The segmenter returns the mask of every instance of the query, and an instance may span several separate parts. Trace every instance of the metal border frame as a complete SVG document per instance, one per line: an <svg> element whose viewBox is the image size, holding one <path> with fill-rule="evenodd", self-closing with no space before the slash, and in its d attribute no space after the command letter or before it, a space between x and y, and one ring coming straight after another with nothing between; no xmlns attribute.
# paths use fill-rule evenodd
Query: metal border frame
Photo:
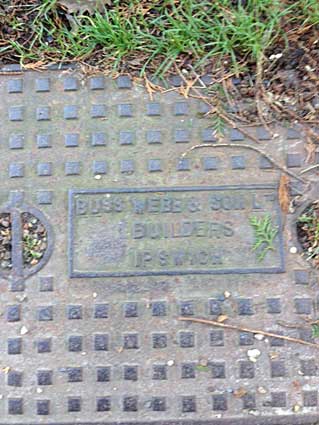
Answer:
<svg viewBox="0 0 319 425"><path fill-rule="evenodd" d="M76 278L122 277L151 276L170 276L193 275L239 274L262 273L281 273L285 272L284 250L283 244L282 225L281 213L278 201L276 211L278 219L279 229L278 235L279 241L279 249L280 265L276 267L237 268L219 269L185 270L148 271L134 272L84 272L74 270L74 256L75 252L74 245L74 196L78 194L89 194L126 193L147 193L170 192L196 192L215 191L238 190L257 190L268 189L277 190L277 185L271 184L267 185L261 184L255 184L253 185L236 185L204 186L166 187L124 188L119 188L78 190L70 189L68 203L69 207L68 226L69 224L68 235L68 260L69 278Z"/></svg>

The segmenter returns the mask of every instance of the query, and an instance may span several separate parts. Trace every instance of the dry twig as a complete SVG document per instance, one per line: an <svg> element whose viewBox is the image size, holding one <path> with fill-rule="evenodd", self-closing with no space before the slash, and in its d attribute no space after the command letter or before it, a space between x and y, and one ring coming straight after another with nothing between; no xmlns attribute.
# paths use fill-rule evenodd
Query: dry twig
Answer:
<svg viewBox="0 0 319 425"><path fill-rule="evenodd" d="M254 151L267 158L274 166L288 175L301 182L305 184L309 182L291 171L284 166L279 164L270 156L262 150L252 145L243 144L225 143L220 143L216 144L210 143L204 143L198 144L193 146L187 150L181 155L184 157L194 150L204 148L235 148L239 149L240 148L249 149Z"/></svg>
<svg viewBox="0 0 319 425"><path fill-rule="evenodd" d="M178 320L183 321L187 321L195 323L205 324L208 325L242 332L246 332L254 334L258 334L270 337L281 339L290 342L310 346L314 348L319 349L319 344L317 344L306 341L296 338L286 336L282 335L278 335L274 333L261 330L244 327L241 326L222 323L216 321L205 319L189 317L179 317Z"/></svg>

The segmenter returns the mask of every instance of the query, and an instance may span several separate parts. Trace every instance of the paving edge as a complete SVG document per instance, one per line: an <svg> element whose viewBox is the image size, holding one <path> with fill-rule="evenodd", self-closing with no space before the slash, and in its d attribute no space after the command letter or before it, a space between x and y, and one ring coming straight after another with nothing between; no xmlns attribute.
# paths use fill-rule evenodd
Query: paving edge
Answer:
<svg viewBox="0 0 319 425"><path fill-rule="evenodd" d="M106 421L82 422L76 422L77 425L319 425L319 412L316 414L302 414L280 415L275 417L273 416L262 416L239 418L213 418L210 420L177 420L149 421L128 421L110 422ZM46 424L63 425L74 425L74 422L52 422L50 421ZM29 422L28 425L40 425L40 422ZM10 425L21 425L20 421L19 423L10 423ZM0 425L8 425L8 423L0 422Z"/></svg>

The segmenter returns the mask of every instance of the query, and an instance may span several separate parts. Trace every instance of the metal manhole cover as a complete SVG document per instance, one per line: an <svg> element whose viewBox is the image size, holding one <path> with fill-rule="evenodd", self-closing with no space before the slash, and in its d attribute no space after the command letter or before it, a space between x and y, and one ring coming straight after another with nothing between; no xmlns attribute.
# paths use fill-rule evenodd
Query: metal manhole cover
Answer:
<svg viewBox="0 0 319 425"><path fill-rule="evenodd" d="M192 145L215 142L206 105L197 99L185 99L172 90L150 99L144 89L133 85L126 76L113 81L102 76L84 77L76 72L48 71L3 75L0 80L1 108L1 212L12 216L15 228L12 246L12 273L1 277L1 423L115 423L187 422L276 424L283 423L309 423L318 417L318 354L315 346L290 343L281 339L179 321L179 317L216 319L223 315L236 326L254 328L314 343L308 321L317 319L318 309L316 287L317 275L291 247L295 246L292 217L282 217L278 203L279 172L266 158L246 145L254 145L235 129L229 131L225 140L238 145L234 148L199 149L184 155ZM297 173L304 164L303 142L296 130L279 127L275 140L262 128L249 129L275 160ZM29 212L38 218L48 232L48 248L35 269L24 271L21 262L21 242L20 215ZM270 243L258 245L253 221L258 224L268 220L273 234ZM296 180L292 189L296 195L300 189Z"/></svg>

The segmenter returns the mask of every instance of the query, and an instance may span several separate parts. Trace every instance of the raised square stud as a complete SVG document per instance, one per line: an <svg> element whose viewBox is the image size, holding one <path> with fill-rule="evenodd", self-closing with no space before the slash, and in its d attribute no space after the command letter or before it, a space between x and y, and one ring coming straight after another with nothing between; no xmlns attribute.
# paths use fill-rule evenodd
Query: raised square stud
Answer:
<svg viewBox="0 0 319 425"><path fill-rule="evenodd" d="M38 370L37 373L37 385L52 385L52 380L53 374L52 370Z"/></svg>
<svg viewBox="0 0 319 425"><path fill-rule="evenodd" d="M123 308L124 312L124 316L127 318L133 318L138 317L138 304L135 302L128 302L124 304Z"/></svg>
<svg viewBox="0 0 319 425"><path fill-rule="evenodd" d="M41 78L37 78L35 81L35 88L36 92L49 92L50 90L50 79L45 77Z"/></svg>
<svg viewBox="0 0 319 425"><path fill-rule="evenodd" d="M208 302L209 313L210 315L214 315L218 316L222 314L222 302L217 299L210 299Z"/></svg>
<svg viewBox="0 0 319 425"><path fill-rule="evenodd" d="M151 406L153 411L156 412L161 412L166 410L166 398L164 397L152 397Z"/></svg>
<svg viewBox="0 0 319 425"><path fill-rule="evenodd" d="M193 316L195 313L194 303L191 301L182 301L180 304L180 315L185 317L189 316Z"/></svg>
<svg viewBox="0 0 319 425"><path fill-rule="evenodd" d="M12 355L21 354L22 350L22 339L21 337L18 337L14 338L8 338L7 343L7 351L9 355Z"/></svg>
<svg viewBox="0 0 319 425"><path fill-rule="evenodd" d="M83 372L81 367L70 367L66 369L67 375L67 379L69 383L82 382L83 380Z"/></svg>
<svg viewBox="0 0 319 425"><path fill-rule="evenodd" d="M82 336L76 335L70 335L68 339L68 351L71 352L81 352L82 350Z"/></svg>
<svg viewBox="0 0 319 425"><path fill-rule="evenodd" d="M300 154L296 153L290 153L292 154L287 154L287 167L290 168L298 168L302 166L302 158Z"/></svg>
<svg viewBox="0 0 319 425"><path fill-rule="evenodd" d="M11 415L22 415L23 413L23 399L21 398L9 398L8 401L8 414Z"/></svg>
<svg viewBox="0 0 319 425"><path fill-rule="evenodd" d="M105 146L106 144L106 134L103 132L97 132L91 134L91 145L94 146Z"/></svg>
<svg viewBox="0 0 319 425"><path fill-rule="evenodd" d="M10 164L9 165L9 177L11 178L15 178L24 177L24 172L25 168L23 163L12 163Z"/></svg>
<svg viewBox="0 0 319 425"><path fill-rule="evenodd" d="M68 106L64 106L64 119L69 120L74 119L78 119L78 117L79 107L76 105L66 105Z"/></svg>
<svg viewBox="0 0 319 425"><path fill-rule="evenodd" d="M16 322L21 320L21 306L19 305L11 305L6 307L6 318L7 322Z"/></svg>
<svg viewBox="0 0 319 425"><path fill-rule="evenodd" d="M207 143L217 142L216 141L216 137L214 135L214 130L211 128L207 128L203 130L202 129L201 138L202 142Z"/></svg>
<svg viewBox="0 0 319 425"><path fill-rule="evenodd" d="M120 145L131 145L134 143L135 139L135 132L131 131L120 131L119 138Z"/></svg>
<svg viewBox="0 0 319 425"><path fill-rule="evenodd" d="M164 333L153 333L152 336L152 344L153 348L157 349L166 348L167 346L167 335Z"/></svg>
<svg viewBox="0 0 319 425"><path fill-rule="evenodd" d="M224 344L224 331L222 330L212 330L210 333L210 345L213 346L223 346Z"/></svg>
<svg viewBox="0 0 319 425"><path fill-rule="evenodd" d="M300 139L301 136L299 131L293 128L288 128L287 133L287 139Z"/></svg>
<svg viewBox="0 0 319 425"><path fill-rule="evenodd" d="M271 372L271 378L275 378L284 377L286 376L286 370L284 361L276 360L274 360L270 362Z"/></svg>
<svg viewBox="0 0 319 425"><path fill-rule="evenodd" d="M50 411L50 400L37 400L36 403L36 414L39 415L49 415Z"/></svg>
<svg viewBox="0 0 319 425"><path fill-rule="evenodd" d="M296 298L294 301L295 306L295 310L297 314L311 314L312 310L312 299L310 298Z"/></svg>
<svg viewBox="0 0 319 425"><path fill-rule="evenodd" d="M44 107L38 107L36 110L36 117L37 121L46 121L50 120L50 107L46 106L42 106Z"/></svg>
<svg viewBox="0 0 319 425"><path fill-rule="evenodd" d="M122 160L120 163L120 169L121 173L126 174L130 174L134 173L134 161L132 160Z"/></svg>
<svg viewBox="0 0 319 425"><path fill-rule="evenodd" d="M102 118L106 117L107 111L106 105L102 104L96 104L91 106L91 118Z"/></svg>
<svg viewBox="0 0 319 425"><path fill-rule="evenodd" d="M186 102L176 102L174 105L174 115L177 116L187 115L189 111L189 104Z"/></svg>
<svg viewBox="0 0 319 425"><path fill-rule="evenodd" d="M226 371L225 362L213 362L209 365L211 369L211 377L214 379L225 379L226 377Z"/></svg>
<svg viewBox="0 0 319 425"><path fill-rule="evenodd" d="M247 393L242 397L243 409L250 410L255 410L256 408L256 399L255 394L249 393Z"/></svg>
<svg viewBox="0 0 319 425"><path fill-rule="evenodd" d="M94 350L97 351L108 351L109 339L109 338L108 334L95 334L94 337Z"/></svg>
<svg viewBox="0 0 319 425"><path fill-rule="evenodd" d="M166 364L154 364L153 367L153 372L152 379L155 380L167 380L167 368L168 368Z"/></svg>
<svg viewBox="0 0 319 425"><path fill-rule="evenodd" d="M187 413L196 412L196 397L194 396L183 396L182 399L182 407L181 409L183 413Z"/></svg>
<svg viewBox="0 0 319 425"><path fill-rule="evenodd" d="M243 141L244 139L244 135L237 129L231 129L230 134L230 140L233 141Z"/></svg>
<svg viewBox="0 0 319 425"><path fill-rule="evenodd" d="M161 114L161 104L156 102L151 102L153 103L148 103L146 106L147 115L150 116L160 116Z"/></svg>
<svg viewBox="0 0 319 425"><path fill-rule="evenodd" d="M194 379L196 376L196 372L195 365L192 363L185 363L181 365L181 378L184 379Z"/></svg>
<svg viewBox="0 0 319 425"><path fill-rule="evenodd" d="M249 361L240 361L239 364L239 375L240 379L253 379L255 376L255 366L253 362Z"/></svg>
<svg viewBox="0 0 319 425"><path fill-rule="evenodd" d="M149 144L160 144L161 142L161 131L157 130L148 130L146 133L146 137L148 145Z"/></svg>
<svg viewBox="0 0 319 425"><path fill-rule="evenodd" d="M8 81L7 85L8 93L22 93L23 91L23 79L12 79Z"/></svg>
<svg viewBox="0 0 319 425"><path fill-rule="evenodd" d="M309 271L307 270L295 270L294 273L295 283L298 285L308 285L309 283Z"/></svg>
<svg viewBox="0 0 319 425"><path fill-rule="evenodd" d="M123 339L123 348L126 349L138 349L139 347L138 334L134 333L127 333L129 334L124 334Z"/></svg>
<svg viewBox="0 0 319 425"><path fill-rule="evenodd" d="M13 134L15 135L11 135L9 139L9 145L10 149L22 149L24 148L24 144L25 138L23 134Z"/></svg>
<svg viewBox="0 0 319 425"><path fill-rule="evenodd" d="M67 404L67 411L70 412L80 412L81 410L81 398L79 397L68 397Z"/></svg>
<svg viewBox="0 0 319 425"><path fill-rule="evenodd" d="M301 359L300 362L300 367L301 375L306 376L317 376L318 374L318 369L317 362L315 358L311 358L309 359Z"/></svg>
<svg viewBox="0 0 319 425"><path fill-rule="evenodd" d="M238 299L237 302L238 315L253 315L254 313L253 309L252 300L250 299Z"/></svg>
<svg viewBox="0 0 319 425"><path fill-rule="evenodd" d="M37 203L40 205L51 205L53 201L53 193L52 191L48 191L42 190L44 191L37 191Z"/></svg>
<svg viewBox="0 0 319 425"><path fill-rule="evenodd" d="M40 276L39 279L39 291L42 292L52 292L53 290L53 276Z"/></svg>
<svg viewBox="0 0 319 425"><path fill-rule="evenodd" d="M66 162L65 165L65 175L69 176L76 175L80 175L81 167L81 163L79 162Z"/></svg>
<svg viewBox="0 0 319 425"><path fill-rule="evenodd" d="M286 399L286 394L285 392L281 392L277 391L279 392L271 392L271 399L270 403L272 407L282 408L286 407L287 402Z"/></svg>
<svg viewBox="0 0 319 425"><path fill-rule="evenodd" d="M148 162L148 171L151 172L161 172L162 170L161 164L161 160L157 159L150 159Z"/></svg>
<svg viewBox="0 0 319 425"><path fill-rule="evenodd" d="M74 77L66 77L64 80L64 90L67 91L74 91L78 90L79 84L78 79Z"/></svg>
<svg viewBox="0 0 319 425"><path fill-rule="evenodd" d="M185 158L180 158L179 160L178 158L176 169L178 171L189 171L190 169L190 160Z"/></svg>
<svg viewBox="0 0 319 425"><path fill-rule="evenodd" d="M281 312L281 305L280 298L269 298L266 300L267 306L267 312L270 314L280 314Z"/></svg>
<svg viewBox="0 0 319 425"><path fill-rule="evenodd" d="M226 411L228 407L227 406L227 396L223 394L217 394L212 396L212 407L214 411Z"/></svg>
<svg viewBox="0 0 319 425"><path fill-rule="evenodd" d="M118 105L118 115L121 117L132 117L133 115L133 105L131 104L122 104Z"/></svg>
<svg viewBox="0 0 319 425"><path fill-rule="evenodd" d="M106 161L94 161L93 164L93 174L95 175L99 175L106 174L107 172L107 165Z"/></svg>
<svg viewBox="0 0 319 425"><path fill-rule="evenodd" d="M24 117L24 108L21 106L13 106L9 108L9 120L12 121L23 121Z"/></svg>
<svg viewBox="0 0 319 425"><path fill-rule="evenodd" d="M51 148L52 146L52 140L51 135L45 134L40 134L38 135L37 136L37 147L40 148Z"/></svg>
<svg viewBox="0 0 319 425"><path fill-rule="evenodd" d="M239 345L242 346L248 346L253 345L255 341L254 336L253 334L246 332L240 332L239 335Z"/></svg>
<svg viewBox="0 0 319 425"><path fill-rule="evenodd" d="M43 307L38 307L37 313L37 317L38 321L52 321L53 319L53 306L41 306Z"/></svg>
<svg viewBox="0 0 319 425"><path fill-rule="evenodd" d="M259 140L269 140L271 139L271 135L270 134L266 129L262 127L258 127L256 130L256 135Z"/></svg>
<svg viewBox="0 0 319 425"><path fill-rule="evenodd" d="M194 332L186 331L181 331L179 334L179 343L180 347L185 348L191 348L195 346L195 336Z"/></svg>
<svg viewBox="0 0 319 425"><path fill-rule="evenodd" d="M104 304L106 303L102 304L96 304L94 307L94 318L99 319L101 319L108 318L108 314L109 308L108 304Z"/></svg>
<svg viewBox="0 0 319 425"><path fill-rule="evenodd" d="M107 396L109 397L98 397L96 401L96 411L99 412L106 412L111 410L111 397Z"/></svg>
<svg viewBox="0 0 319 425"><path fill-rule="evenodd" d="M77 147L79 144L79 134L77 133L70 133L65 135L65 146L68 147Z"/></svg>
<svg viewBox="0 0 319 425"><path fill-rule="evenodd" d="M39 163L37 166L37 175L40 176L51 176L52 174L52 163L48 162L49 163Z"/></svg>
<svg viewBox="0 0 319 425"><path fill-rule="evenodd" d="M41 338L37 340L36 344L38 353L50 353L52 349L52 342L51 338Z"/></svg>
<svg viewBox="0 0 319 425"><path fill-rule="evenodd" d="M217 170L219 166L219 158L215 157L204 157L202 161L203 161L203 167L205 171Z"/></svg>
<svg viewBox="0 0 319 425"><path fill-rule="evenodd" d="M127 365L125 367L124 365L123 376L124 380L135 381L139 380L138 379L138 368L137 366Z"/></svg>
<svg viewBox="0 0 319 425"><path fill-rule="evenodd" d="M245 158L246 157L238 155L240 156L232 156L231 159L231 166L233 170L244 169L246 168L246 163Z"/></svg>
<svg viewBox="0 0 319 425"><path fill-rule="evenodd" d="M104 76L94 76L89 79L89 86L91 90L104 90L105 88L105 80Z"/></svg>
<svg viewBox="0 0 319 425"><path fill-rule="evenodd" d="M190 141L190 137L189 130L180 129L176 129L178 130L175 130L175 142L178 143L187 143Z"/></svg>
<svg viewBox="0 0 319 425"><path fill-rule="evenodd" d="M138 397L136 396L127 396L123 398L123 411L128 412L137 412L138 410Z"/></svg>
<svg viewBox="0 0 319 425"><path fill-rule="evenodd" d="M67 308L67 317L69 320L73 320L82 319L82 306L80 305L68 305Z"/></svg>
<svg viewBox="0 0 319 425"><path fill-rule="evenodd" d="M23 376L22 372L17 371L13 370L9 370L9 371L7 374L7 384L8 386L21 387L22 385L22 378Z"/></svg>
<svg viewBox="0 0 319 425"><path fill-rule="evenodd" d="M272 169L273 167L273 165L270 160L263 155L261 155L259 161L259 168L262 169Z"/></svg>
<svg viewBox="0 0 319 425"><path fill-rule="evenodd" d="M167 305L165 301L153 301L151 305L152 316L156 316L157 317L162 316L166 316L167 312Z"/></svg>
<svg viewBox="0 0 319 425"><path fill-rule="evenodd" d="M96 372L96 378L97 382L109 382L110 380L111 372L111 368L108 366L104 366L106 367L97 367Z"/></svg>
<svg viewBox="0 0 319 425"><path fill-rule="evenodd" d="M318 404L318 391L316 390L306 390L308 391L303 391L303 405L306 407L316 407Z"/></svg>
<svg viewBox="0 0 319 425"><path fill-rule="evenodd" d="M128 89L132 88L132 81L130 77L125 75L120 75L116 80L117 88L122 89Z"/></svg>

